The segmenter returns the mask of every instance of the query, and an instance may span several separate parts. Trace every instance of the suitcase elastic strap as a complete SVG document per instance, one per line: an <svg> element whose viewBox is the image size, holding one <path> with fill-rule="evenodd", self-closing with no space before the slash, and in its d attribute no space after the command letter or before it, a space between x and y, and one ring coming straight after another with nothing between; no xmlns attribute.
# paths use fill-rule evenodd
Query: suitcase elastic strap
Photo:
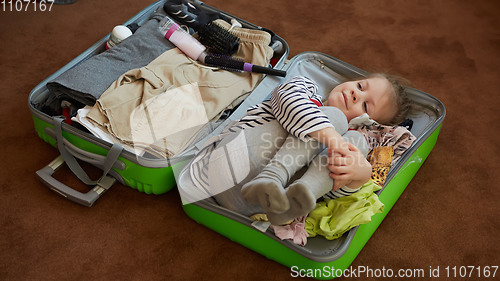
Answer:
<svg viewBox="0 0 500 281"><path fill-rule="evenodd" d="M83 182L88 185L96 185L100 180L106 176L111 169L121 153L123 149L123 147L117 143L113 144L108 153L104 161L102 171L103 169L103 175L97 180L92 180L83 169L72 154L68 152L67 148L64 144L62 133L62 122L65 120L62 118L56 117L52 120L54 120L54 126L57 145L59 151L64 160L72 172Z"/></svg>

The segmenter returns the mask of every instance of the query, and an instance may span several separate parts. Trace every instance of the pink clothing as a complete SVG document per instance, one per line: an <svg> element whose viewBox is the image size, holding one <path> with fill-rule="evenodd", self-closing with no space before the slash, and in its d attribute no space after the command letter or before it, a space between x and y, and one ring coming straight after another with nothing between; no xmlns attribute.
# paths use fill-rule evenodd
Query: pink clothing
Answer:
<svg viewBox="0 0 500 281"><path fill-rule="evenodd" d="M294 243L302 246L306 245L307 241L308 234L305 229L305 224L306 216L302 216L293 220L291 224L279 226L272 225L270 226L273 230L278 238L283 240L287 239L291 239Z"/></svg>

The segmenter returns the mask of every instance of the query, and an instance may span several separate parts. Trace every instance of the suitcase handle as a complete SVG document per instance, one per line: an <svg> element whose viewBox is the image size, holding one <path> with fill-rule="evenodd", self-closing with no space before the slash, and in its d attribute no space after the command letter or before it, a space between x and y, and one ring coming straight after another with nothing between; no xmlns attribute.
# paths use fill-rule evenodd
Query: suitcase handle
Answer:
<svg viewBox="0 0 500 281"><path fill-rule="evenodd" d="M93 165L102 169L106 160L106 156L89 152L79 148L71 143L66 138L62 138L65 147L68 152L76 158L85 162ZM113 164L112 168L119 170L125 170L126 165L123 161L117 160ZM56 139L56 135L53 129L49 127L45 127L45 132L50 136Z"/></svg>
<svg viewBox="0 0 500 281"><path fill-rule="evenodd" d="M65 120L61 118L54 118L54 132L60 156L59 156L45 167L36 172L39 179L48 187L71 201L90 207L100 196L103 193L113 185L116 179L107 175L110 171L112 167L121 166L118 158L124 148L117 144L113 144L106 156L96 157L84 157L84 159L91 159L90 163L101 167L103 171L103 175L97 180L91 180L77 161L74 155L71 153L69 148L75 148L67 144L62 134L62 122ZM63 163L66 163L72 172L83 182L88 185L94 185L96 186L86 193L79 192L55 179L52 175ZM85 156L83 153L75 153L78 155Z"/></svg>
<svg viewBox="0 0 500 281"><path fill-rule="evenodd" d="M116 180L114 177L104 176L100 178L94 188L86 193L79 192L55 179L52 175L65 162L61 154L59 156L46 166L35 173L41 181L44 184L51 189L69 200L82 205L89 207L91 207L96 200L107 190L113 185Z"/></svg>

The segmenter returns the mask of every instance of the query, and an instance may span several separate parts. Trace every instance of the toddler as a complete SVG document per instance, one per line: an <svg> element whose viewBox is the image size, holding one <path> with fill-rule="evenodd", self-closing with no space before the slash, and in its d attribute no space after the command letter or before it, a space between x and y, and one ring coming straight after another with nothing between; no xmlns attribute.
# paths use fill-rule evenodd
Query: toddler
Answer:
<svg viewBox="0 0 500 281"><path fill-rule="evenodd" d="M390 125L398 124L403 121L409 110L409 104L402 84L398 78L384 74L374 74L364 79L345 82L335 87L329 94L325 107L317 93L318 87L312 80L301 76L292 78L275 89L272 93L270 99L249 109L246 115L226 130L220 140L202 149L191 167L191 174L194 182L209 191L230 181L232 187L213 196L219 204L231 210L247 215L266 212L270 222L275 225L283 224L290 220L307 214L315 207L316 199L325 196L334 198L351 194L359 190L360 186L369 180L371 175L371 166L366 159L368 151L366 140L362 134L356 131L348 131L348 123L368 116L377 122ZM232 176L221 174L221 162L229 160ZM305 173L285 188L298 171L309 165ZM233 142L242 140L245 145L235 146ZM230 146L239 148L231 151ZM220 157L223 153L228 157Z"/></svg>

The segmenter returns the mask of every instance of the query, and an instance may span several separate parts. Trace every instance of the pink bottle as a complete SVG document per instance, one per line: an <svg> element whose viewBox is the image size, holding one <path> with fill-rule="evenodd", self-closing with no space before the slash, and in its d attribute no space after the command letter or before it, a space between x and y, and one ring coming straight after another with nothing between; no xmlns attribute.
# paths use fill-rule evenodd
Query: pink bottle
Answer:
<svg viewBox="0 0 500 281"><path fill-rule="evenodd" d="M194 60L198 60L201 54L205 51L206 47L184 30L176 23L168 17L164 17L160 23L159 28L161 34L188 56Z"/></svg>

